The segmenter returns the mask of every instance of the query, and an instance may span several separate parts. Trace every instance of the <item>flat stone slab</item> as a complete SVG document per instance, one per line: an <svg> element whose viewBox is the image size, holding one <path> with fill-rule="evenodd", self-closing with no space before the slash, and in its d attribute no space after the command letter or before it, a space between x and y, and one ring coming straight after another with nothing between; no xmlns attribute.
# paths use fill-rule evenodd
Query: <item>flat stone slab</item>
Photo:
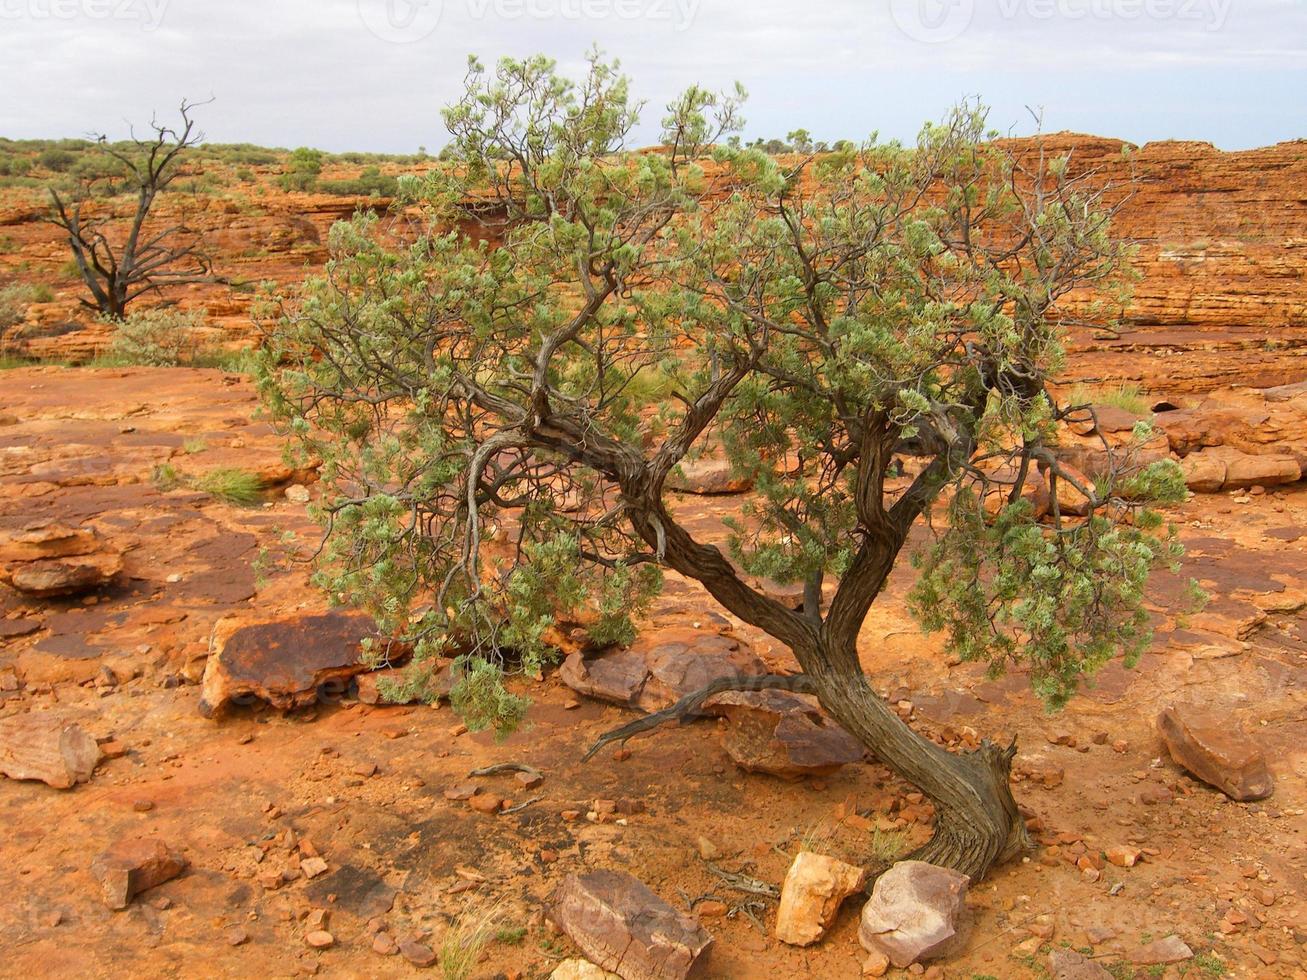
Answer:
<svg viewBox="0 0 1307 980"><path fill-rule="evenodd" d="M11 779L41 781L56 789L69 789L80 783L88 781L101 758L101 751L95 739L77 724L41 713L31 713L0 719L0 772Z"/></svg>
<svg viewBox="0 0 1307 980"><path fill-rule="evenodd" d="M636 878L621 872L602 870L567 877L556 891L548 913L553 922L577 944L590 962L603 969L617 973L624 980L680 980L703 975L714 940L693 917L679 913Z"/></svg>
<svg viewBox="0 0 1307 980"><path fill-rule="evenodd" d="M334 611L237 628L224 642L220 650L209 658L203 677L200 712L210 718L230 704L262 700L286 711L315 703L325 685L338 686L340 694L349 680L368 668L362 663L362 639L375 634L375 622L367 615Z"/></svg>

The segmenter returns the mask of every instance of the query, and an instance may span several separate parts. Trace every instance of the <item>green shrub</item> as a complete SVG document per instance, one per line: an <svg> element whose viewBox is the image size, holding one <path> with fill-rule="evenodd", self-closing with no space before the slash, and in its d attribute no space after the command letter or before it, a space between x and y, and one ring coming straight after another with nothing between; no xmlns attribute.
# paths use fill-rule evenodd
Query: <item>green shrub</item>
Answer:
<svg viewBox="0 0 1307 980"><path fill-rule="evenodd" d="M170 308L156 308L130 312L125 319L114 321L116 331L109 347L107 361L117 364L163 367L191 363L208 355L205 346L201 343L200 332L205 324L205 315L194 311L185 312Z"/></svg>
<svg viewBox="0 0 1307 980"><path fill-rule="evenodd" d="M68 150L56 148L49 148L38 155L37 162L40 167L56 173L63 173L69 170L76 163L78 158L76 154Z"/></svg>

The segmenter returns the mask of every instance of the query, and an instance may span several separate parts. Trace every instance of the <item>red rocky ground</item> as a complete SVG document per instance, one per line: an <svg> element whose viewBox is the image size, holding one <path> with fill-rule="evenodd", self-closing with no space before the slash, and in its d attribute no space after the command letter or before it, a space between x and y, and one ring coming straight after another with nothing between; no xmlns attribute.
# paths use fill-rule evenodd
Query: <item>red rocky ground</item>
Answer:
<svg viewBox="0 0 1307 980"><path fill-rule="evenodd" d="M61 792L33 782L0 781L4 825L0 889L11 898L0 913L10 975L214 975L409 975L414 966L373 952L368 923L438 945L452 915L495 901L523 939L490 944L476 975L544 976L570 947L540 922L539 908L566 873L599 867L629 870L678 908L710 894L731 909L752 898L715 879L699 852L699 836L720 852L717 865L777 884L801 841L815 832L845 859L869 862L877 828L906 830L898 845L925 833L929 812L877 765L857 762L828 777L792 783L739 771L722 749L718 724L707 720L630 743L630 758L579 762L594 737L632 715L576 696L552 675L536 689L528 726L505 743L462 733L449 709L327 703L293 714L240 707L218 722L200 717L197 682L216 622L231 614L264 619L321 608L299 568L258 578L249 565L261 546L287 530L312 540L303 505L272 489L261 507L238 508L188 490L158 491L150 475L163 461L192 476L236 458L282 487L298 477L280 464L277 440L249 416L255 402L247 380L210 371L33 368L7 372L0 523L5 530L39 519L88 524L124 554L125 574L99 601L1 599L0 677L10 677L0 716L55 711L116 745L87 785ZM977 923L964 952L941 965L946 977L1034 975L1048 944L1089 947L1109 965L1145 941L1174 933L1233 976L1302 976L1304 931L1304 609L1307 599L1307 492L1300 485L1258 496L1197 496L1177 513L1189 551L1185 569L1214 595L1210 608L1184 629L1169 616L1182 579L1164 575L1155 584L1158 640L1134 672L1113 665L1065 715L1046 717L1018 675L993 682L972 666L950 665L905 613L906 573L897 577L867 624L863 646L866 669L921 727L944 737L1020 737L1017 792L1044 848L971 891ZM1197 702L1244 726L1267 753L1278 786L1269 800L1239 805L1183 774L1168 758L1153 727L1156 713L1172 702ZM830 937L805 952L782 946L740 913L703 919L717 940L710 976L860 975L854 903L849 903ZM140 896L124 913L106 910L89 869L93 857L116 839L144 834L161 838L190 860L189 872ZM674 579L644 629L727 629L749 641L772 669L792 667L784 650L721 617L696 586ZM532 764L546 776L530 791L504 775L475 781L514 803L542 798L515 815L487 816L445 795L475 768L506 760ZM711 533L740 497L682 497L679 507L700 533ZM1140 863L1085 874L1072 862L1120 847L1140 851ZM328 871L268 888L267 876L317 851ZM318 951L305 944L322 909L334 944ZM749 909L769 929L772 902Z"/></svg>
<svg viewBox="0 0 1307 980"><path fill-rule="evenodd" d="M553 670L533 690L529 724L506 742L464 733L448 707L380 707L356 702L352 689L290 714L255 706L202 717L199 687L209 655L236 626L323 612L302 565L255 567L288 531L304 555L315 540L305 509L314 478L284 465L279 442L257 419L249 379L210 370L26 367L0 372L0 539L49 538L61 524L83 531L74 548L122 571L95 598L30 598L0 584L0 735L39 717L80 724L106 755L89 779L66 791L0 777L0 932L6 976L413 976L408 958L374 952L375 932L439 950L452 921L474 921L497 903L505 931L488 945L472 976L544 977L575 949L541 920L546 898L569 873L601 867L629 871L682 912L693 908L716 940L709 977L859 977L864 959L851 900L822 944L800 951L770 938L775 902L735 889L710 866L777 885L804 841L860 866L873 865L929 833L930 808L873 762L854 762L829 775L790 782L735 766L729 723L709 720L667 729L582 765L585 748L634 713L574 694ZM1152 590L1157 640L1135 671L1114 664L1064 715L1046 716L1019 675L992 681L974 666L952 664L906 613L907 568L896 576L864 629L862 660L876 683L920 729L956 746L1019 737L1016 790L1041 849L970 891L975 924L963 949L931 970L949 978L1046 976L1046 952L1064 945L1087 951L1117 976L1302 977L1307 966L1307 748L1307 532L1307 375L1305 143L1229 155L1195 144L1160 143L1135 155L1139 183L1120 230L1140 240L1142 281L1120 338L1088 331L1077 336L1069 376L1092 386L1134 381L1167 436L1157 451L1181 456L1199 494L1174 513L1189 551L1182 576L1159 575ZM265 167L254 185L213 193L201 218L231 276L291 282L323 261L323 232L353 201L277 192ZM0 279L51 284L56 296L33 307L19 337L28 354L77 360L95 352L107 333L75 310L77 291L34 195L7 191L0 205ZM1241 726L1266 755L1276 790L1261 802L1237 803L1185 774L1168 756L1154 723L1165 706L1196 703L1232 730ZM794 668L783 649L722 616L698 587L675 578L642 629L645 645L693 631L734 635L776 671ZM112 912L91 867L106 847L144 835L164 841L190 868ZM267 488L255 506L235 506L185 487L226 466L256 472ZM250 296L204 286L182 300L207 309L224 337L250 336ZM701 534L718 531L743 498L681 496L677 508ZM1173 934L1198 955L1176 966L1131 964L1138 947ZM1120 143L1076 137L1080 159L1121 177ZM1213 596L1207 610L1183 625L1173 615L1189 575ZM530 789L510 775L470 778L471 769L512 761L541 769L544 781Z"/></svg>

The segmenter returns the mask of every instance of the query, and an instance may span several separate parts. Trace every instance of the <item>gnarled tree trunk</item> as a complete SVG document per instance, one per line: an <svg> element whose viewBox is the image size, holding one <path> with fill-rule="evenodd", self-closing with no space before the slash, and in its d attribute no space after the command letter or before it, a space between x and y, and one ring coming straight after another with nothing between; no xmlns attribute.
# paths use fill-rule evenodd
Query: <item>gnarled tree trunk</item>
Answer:
<svg viewBox="0 0 1307 980"><path fill-rule="evenodd" d="M860 740L879 760L930 798L936 809L936 830L930 841L909 857L958 870L979 881L992 866L1013 857L1031 846L1008 781L1015 744L1006 750L987 742L971 753L952 753L914 731L870 687L862 672L833 671L821 664L822 657L806 665L823 708L851 734Z"/></svg>

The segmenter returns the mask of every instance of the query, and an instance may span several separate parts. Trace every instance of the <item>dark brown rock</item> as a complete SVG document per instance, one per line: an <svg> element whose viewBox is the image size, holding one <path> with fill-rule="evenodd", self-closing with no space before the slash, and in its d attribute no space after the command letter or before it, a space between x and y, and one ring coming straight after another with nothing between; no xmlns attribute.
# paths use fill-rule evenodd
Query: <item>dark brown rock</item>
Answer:
<svg viewBox="0 0 1307 980"><path fill-rule="evenodd" d="M1228 718L1207 714L1187 704L1167 707L1157 718L1158 729L1174 761L1196 777L1219 789L1232 799L1246 801L1265 798L1274 791L1274 782L1261 749Z"/></svg>
<svg viewBox="0 0 1307 980"><path fill-rule="evenodd" d="M200 711L209 718L231 703L262 699L283 710L310 705L332 688L341 693L349 679L367 669L361 661L363 638L375 634L375 622L367 615L334 612L236 628L223 642L218 652L210 657L203 676Z"/></svg>
<svg viewBox="0 0 1307 980"><path fill-rule="evenodd" d="M89 780L103 753L96 741L78 725L40 712L0 719L0 772L11 779L41 781L56 789L67 789Z"/></svg>
<svg viewBox="0 0 1307 980"><path fill-rule="evenodd" d="M568 657L560 673L561 680L578 693L650 712L664 709L686 695L702 689L712 682L724 678L766 675L767 668L744 642L730 635L689 628L671 628L652 631L641 636L628 648L589 658L577 652Z"/></svg>
<svg viewBox="0 0 1307 980"><path fill-rule="evenodd" d="M604 969L616 972L626 980L680 980L700 974L706 968L713 940L694 918L679 913L638 880L624 873L604 870L569 876L555 892L548 914L554 923L573 940L591 962Z"/></svg>
<svg viewBox="0 0 1307 980"><path fill-rule="evenodd" d="M752 772L761 772L789 779L830 774L847 764L859 761L864 755L864 747L822 712L815 699L807 696L772 690L729 692L713 697L705 706L706 712L727 718L730 723L723 738L723 746L738 766Z"/></svg>
<svg viewBox="0 0 1307 980"><path fill-rule="evenodd" d="M91 867L91 872L100 883L104 902L109 909L124 910L136 895L178 876L187 868L187 860L171 850L165 842L156 838L131 838L120 840L97 857Z"/></svg>

